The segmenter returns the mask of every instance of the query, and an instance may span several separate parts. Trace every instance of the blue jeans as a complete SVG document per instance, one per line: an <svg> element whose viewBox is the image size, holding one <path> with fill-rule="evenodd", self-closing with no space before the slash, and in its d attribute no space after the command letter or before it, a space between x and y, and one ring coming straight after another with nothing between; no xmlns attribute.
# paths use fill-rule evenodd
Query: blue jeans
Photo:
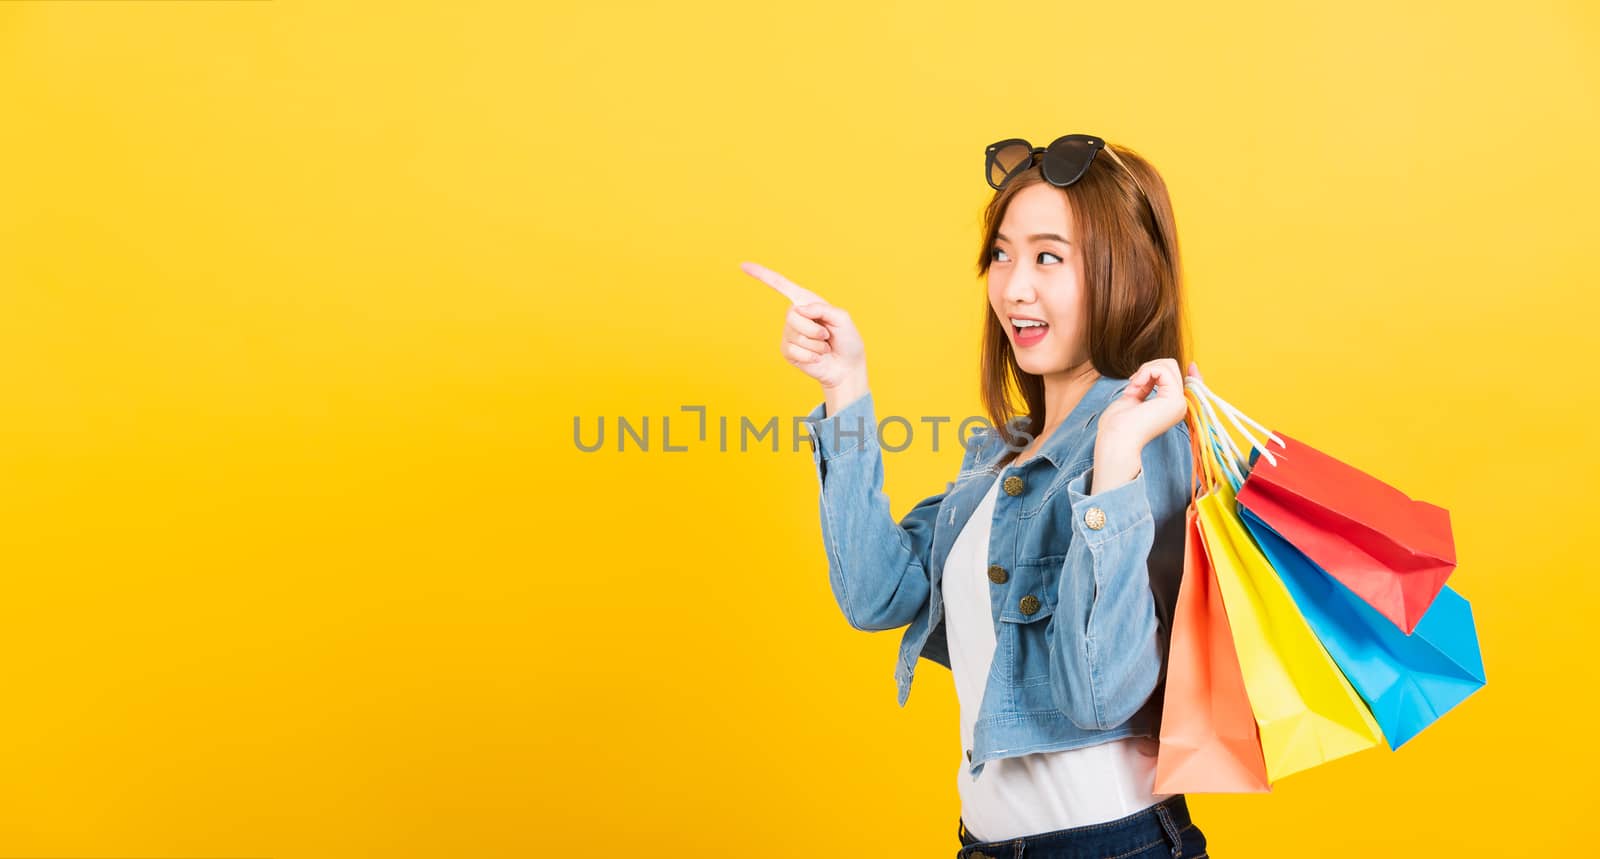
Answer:
<svg viewBox="0 0 1600 859"><path fill-rule="evenodd" d="M963 819L958 818L961 845L956 859L1124 859L1207 859L1206 838L1190 818L1184 797L1180 794L1115 821L1051 831L1000 841L981 841L967 831Z"/></svg>

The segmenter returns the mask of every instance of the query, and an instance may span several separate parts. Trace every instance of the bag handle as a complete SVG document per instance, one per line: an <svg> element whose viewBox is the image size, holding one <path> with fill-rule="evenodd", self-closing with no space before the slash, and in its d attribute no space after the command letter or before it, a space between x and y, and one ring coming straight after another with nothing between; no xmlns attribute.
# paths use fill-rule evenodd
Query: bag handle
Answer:
<svg viewBox="0 0 1600 859"><path fill-rule="evenodd" d="M1204 449L1205 457L1209 465L1216 473L1216 486L1227 484L1236 494L1243 484L1245 477L1230 454L1224 449L1223 444L1227 437L1214 420L1209 419L1203 424L1207 443ZM1202 400L1202 415L1204 410Z"/></svg>
<svg viewBox="0 0 1600 859"><path fill-rule="evenodd" d="M1204 396L1201 387L1187 383L1197 381L1190 377L1186 379L1185 391L1186 399L1192 399L1199 431L1191 435L1203 441L1203 454L1200 458L1205 462L1213 482L1208 491L1225 480L1237 491L1244 481L1244 476L1238 467L1236 458L1223 449L1223 443L1232 443L1220 426L1220 420Z"/></svg>
<svg viewBox="0 0 1600 859"><path fill-rule="evenodd" d="M1202 436L1208 433L1209 429L1201 410L1198 394L1186 387L1185 392L1187 419L1190 429L1190 440L1192 459L1190 502L1196 502L1201 495L1212 493L1221 476L1213 473L1214 463L1204 452L1201 445Z"/></svg>
<svg viewBox="0 0 1600 859"><path fill-rule="evenodd" d="M1249 467L1248 457L1239 448L1224 428L1222 420L1217 414L1219 410L1260 453L1271 464L1276 465L1277 461L1266 442L1258 438L1243 424L1247 423L1258 429L1281 447L1286 447L1284 441L1266 427L1244 414L1210 390L1200 378L1193 376L1185 376L1185 390L1192 390L1198 395L1202 411L1207 415L1211 439L1226 449L1218 449L1219 460L1227 469L1236 489L1244 480L1244 473Z"/></svg>
<svg viewBox="0 0 1600 859"><path fill-rule="evenodd" d="M1272 464L1276 464L1266 444L1259 442L1255 436L1242 425L1241 420L1260 430L1269 439L1278 443L1280 447L1286 447L1285 443L1265 426L1246 415L1216 394L1199 377L1186 377L1186 385L1192 383L1205 398L1226 414L1234 425ZM1248 461L1241 453L1239 458L1241 462Z"/></svg>

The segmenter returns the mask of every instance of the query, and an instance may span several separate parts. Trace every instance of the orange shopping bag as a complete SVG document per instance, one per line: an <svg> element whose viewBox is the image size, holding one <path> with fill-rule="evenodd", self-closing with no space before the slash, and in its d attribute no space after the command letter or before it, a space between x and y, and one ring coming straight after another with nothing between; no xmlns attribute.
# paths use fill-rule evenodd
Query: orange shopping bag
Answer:
<svg viewBox="0 0 1600 859"><path fill-rule="evenodd" d="M1171 631L1155 781L1157 793L1266 792L1270 790L1257 722L1252 712L1219 587L1201 536L1193 496L1186 512L1184 567ZM1201 492L1209 492L1212 482L1199 448L1195 403L1189 399L1191 442L1195 449L1195 481ZM1186 399L1195 396L1186 390Z"/></svg>

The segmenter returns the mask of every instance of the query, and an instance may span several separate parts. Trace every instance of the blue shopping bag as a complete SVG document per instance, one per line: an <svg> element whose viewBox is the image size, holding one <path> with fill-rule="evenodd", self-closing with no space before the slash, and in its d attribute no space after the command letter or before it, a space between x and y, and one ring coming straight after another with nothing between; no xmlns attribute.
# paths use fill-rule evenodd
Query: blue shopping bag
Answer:
<svg viewBox="0 0 1600 859"><path fill-rule="evenodd" d="M1409 636L1335 578L1324 571L1257 516L1241 505L1237 509L1249 532L1272 565L1321 643L1369 708L1392 749L1396 749L1487 683L1470 606L1467 600L1445 585Z"/></svg>

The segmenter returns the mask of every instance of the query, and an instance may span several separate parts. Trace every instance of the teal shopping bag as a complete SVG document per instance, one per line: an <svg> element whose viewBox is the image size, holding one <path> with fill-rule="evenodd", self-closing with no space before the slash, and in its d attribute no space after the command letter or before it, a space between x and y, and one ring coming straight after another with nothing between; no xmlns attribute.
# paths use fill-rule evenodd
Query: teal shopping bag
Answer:
<svg viewBox="0 0 1600 859"><path fill-rule="evenodd" d="M1276 571L1319 640L1370 709L1392 749L1396 749L1487 683L1469 602L1445 585L1409 635L1336 579L1328 574L1242 504L1237 508L1251 536Z"/></svg>

